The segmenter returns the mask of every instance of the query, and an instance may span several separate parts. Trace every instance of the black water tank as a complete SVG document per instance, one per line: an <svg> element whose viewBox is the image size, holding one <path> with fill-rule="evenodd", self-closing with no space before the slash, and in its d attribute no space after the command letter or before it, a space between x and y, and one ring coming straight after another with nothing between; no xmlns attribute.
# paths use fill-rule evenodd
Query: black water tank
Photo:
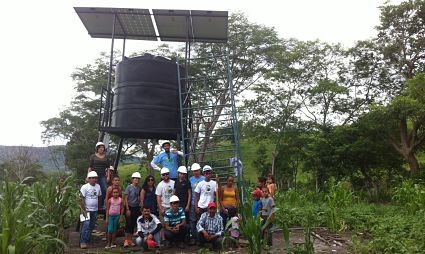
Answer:
<svg viewBox="0 0 425 254"><path fill-rule="evenodd" d="M175 139L181 130L179 99L179 88L176 62L170 60L165 58L146 54L147 55L131 58L125 58L117 65L115 85L113 89L114 93L111 121L111 125L112 129L116 129L121 137L147 138L160 139Z"/></svg>

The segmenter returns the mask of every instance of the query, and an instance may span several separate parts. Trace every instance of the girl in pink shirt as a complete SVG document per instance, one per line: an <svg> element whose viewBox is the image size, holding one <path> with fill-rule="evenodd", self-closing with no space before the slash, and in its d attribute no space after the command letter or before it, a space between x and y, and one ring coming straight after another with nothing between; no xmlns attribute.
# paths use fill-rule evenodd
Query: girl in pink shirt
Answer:
<svg viewBox="0 0 425 254"><path fill-rule="evenodd" d="M116 242L115 244L116 239L116 235L118 230L118 228L120 221L120 217L123 213L124 209L123 208L123 202L121 197L120 196L120 191L118 188L114 188L113 190L112 188L112 197L108 200L107 205L108 203L106 210L106 223L108 227L107 232L107 244L104 248L112 248L117 247Z"/></svg>

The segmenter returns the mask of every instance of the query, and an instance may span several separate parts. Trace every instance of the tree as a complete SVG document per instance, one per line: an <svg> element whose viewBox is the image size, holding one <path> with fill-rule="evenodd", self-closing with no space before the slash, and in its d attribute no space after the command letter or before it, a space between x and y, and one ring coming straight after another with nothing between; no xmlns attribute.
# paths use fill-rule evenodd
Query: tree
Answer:
<svg viewBox="0 0 425 254"><path fill-rule="evenodd" d="M65 164L72 170L77 172L77 175L84 179L87 171L89 157L94 151L94 145L98 137L98 124L100 104L100 96L103 88L107 82L108 65L109 57L103 52L100 58L96 59L94 64L88 64L83 67L78 67L75 72L71 75L76 84L74 88L77 93L69 106L59 113L59 117L53 117L40 123L44 129L42 136L43 140L46 144L55 139L59 139L68 141L66 145L65 154Z"/></svg>
<svg viewBox="0 0 425 254"><path fill-rule="evenodd" d="M270 172L270 170L271 166L269 162L267 162L267 149L264 143L260 143L255 154L256 154L255 158L252 162L252 166L259 172L259 175L264 176L268 175Z"/></svg>
<svg viewBox="0 0 425 254"><path fill-rule="evenodd" d="M423 81L422 74L416 78L417 73L425 72L425 1L421 0L409 0L397 5L392 5L388 4L381 7L380 25L377 27L378 33L378 37L376 40L379 50L390 69L389 74L395 77L393 85L395 98L390 104L388 108L381 109L387 117L392 117L392 119L384 119L392 122L391 126L397 129L399 134L396 137L393 131L388 131L388 139L396 150L405 158L409 165L412 174L419 172L419 165L416 156L416 151L423 143L422 133L423 123L422 117L415 112L417 110L422 111L422 102L416 93L421 91L420 85Z"/></svg>
<svg viewBox="0 0 425 254"><path fill-rule="evenodd" d="M12 150L7 153L2 155L0 167L1 170L5 170L9 172L9 179L12 180L21 182L30 177L39 179L45 175L41 171L42 166L40 164L36 156L29 147L22 147L16 147ZM35 180L30 180L31 183Z"/></svg>
<svg viewBox="0 0 425 254"><path fill-rule="evenodd" d="M268 57L269 53L278 42L277 32L272 28L267 27L249 22L247 18L241 13L236 13L231 15L229 21L228 40L228 44L212 43L201 43L194 45L194 56L195 60L191 62L191 76L205 79L206 83L193 83L196 91L203 91L202 86L209 87L201 97L197 98L192 98L192 104L205 105L209 104L209 108L198 112L194 120L193 126L195 126L193 139L196 145L200 147L200 151L195 160L199 162L204 162L205 152L211 140L198 135L201 131L206 138L212 135L217 128L224 127L217 124L219 119L223 114L228 113L223 105L229 104L232 99L229 90L232 84L232 92L235 97L242 96L243 92L250 88L256 82L260 79L269 66ZM211 56L220 56L228 54L230 59L223 57L217 57L211 58ZM226 79L229 71L231 74L231 80ZM212 81L211 77L221 77ZM226 69L229 63L230 70Z"/></svg>
<svg viewBox="0 0 425 254"><path fill-rule="evenodd" d="M396 151L401 154L408 164L412 174L418 173L419 169L419 164L415 153L423 146L425 139L425 100L423 96L425 91L425 74L420 73L407 81L407 86L402 94L394 98L390 105L378 108L373 112L375 117L382 123L381 127L386 135L386 138Z"/></svg>

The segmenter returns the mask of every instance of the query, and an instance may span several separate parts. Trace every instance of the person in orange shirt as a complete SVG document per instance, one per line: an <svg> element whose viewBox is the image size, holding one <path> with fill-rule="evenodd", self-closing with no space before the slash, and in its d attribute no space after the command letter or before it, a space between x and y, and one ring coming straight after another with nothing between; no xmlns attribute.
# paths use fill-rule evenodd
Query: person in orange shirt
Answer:
<svg viewBox="0 0 425 254"><path fill-rule="evenodd" d="M226 180L226 184L223 186L219 188L219 198L220 208L221 206L220 214L223 219L223 226L225 229L227 221L229 219L228 214L229 210L232 209L237 209L238 205L238 190L236 186L234 186L234 180L233 176L229 175Z"/></svg>
<svg viewBox="0 0 425 254"><path fill-rule="evenodd" d="M269 191L269 196L273 198L273 199L275 198L276 188L276 183L275 185L273 176L268 176L267 179L267 187Z"/></svg>

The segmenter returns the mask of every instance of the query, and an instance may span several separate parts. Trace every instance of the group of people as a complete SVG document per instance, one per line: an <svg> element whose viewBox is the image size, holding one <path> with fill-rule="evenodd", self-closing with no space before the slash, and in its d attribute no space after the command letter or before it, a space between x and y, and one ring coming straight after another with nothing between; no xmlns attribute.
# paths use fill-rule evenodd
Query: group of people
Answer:
<svg viewBox="0 0 425 254"><path fill-rule="evenodd" d="M81 201L81 218L82 224L80 240L80 246L83 250L88 247L92 230L95 228L97 211L103 207L106 211L107 235L107 243L105 248L113 248L117 246L116 237L119 223L125 218L125 232L124 247L139 245L145 249L156 248L156 253L160 252L159 247L175 245L183 249L185 244L202 246L207 243L211 243L211 249L215 250L220 249L226 225L229 220L231 236L236 239L239 237L238 224L239 218L237 209L239 202L238 189L233 184L234 180L233 176L228 176L224 185L220 187L217 181L213 179L213 169L208 164L202 167L197 163L193 163L190 167L178 166L178 157L184 153L171 148L171 144L167 141L162 144L163 151L151 161L152 167L160 171L161 181L156 185L154 175L148 175L140 185L141 176L139 172L131 174L131 182L122 192L119 177L114 171L105 155L105 145L100 142L96 145L96 153L90 159L90 165L87 176L87 183L82 186L80 191ZM262 193L261 216L266 216L274 205L273 199L265 194L265 189L260 187ZM188 169L192 172L192 176L188 177ZM217 212L217 203L220 207L220 213ZM257 189L253 196L258 194ZM161 164L161 168L156 164Z"/></svg>

